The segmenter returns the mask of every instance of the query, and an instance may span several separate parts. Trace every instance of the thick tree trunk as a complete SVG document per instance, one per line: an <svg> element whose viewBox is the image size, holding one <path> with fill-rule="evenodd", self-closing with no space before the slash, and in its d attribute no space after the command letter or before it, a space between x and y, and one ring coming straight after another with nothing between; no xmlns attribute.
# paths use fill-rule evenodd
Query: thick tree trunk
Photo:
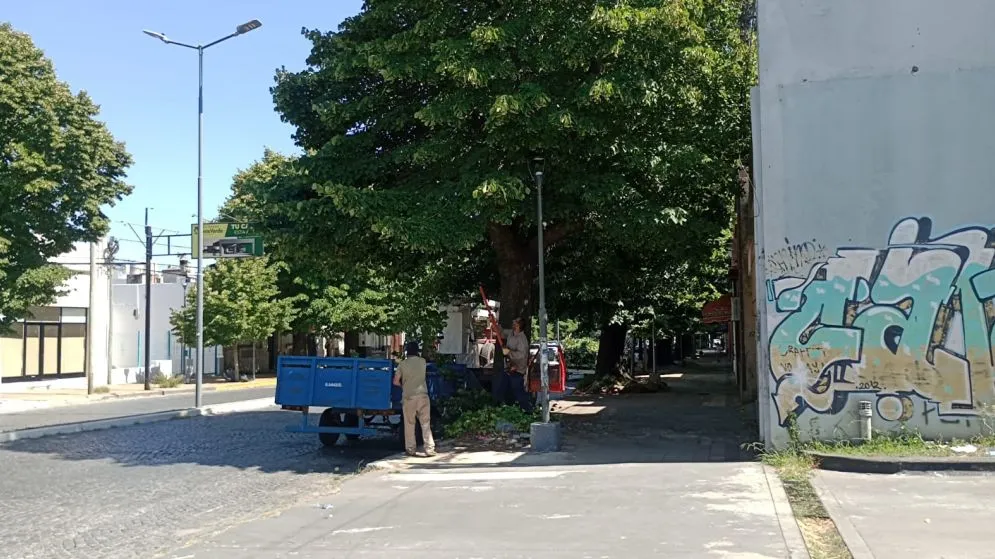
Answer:
<svg viewBox="0 0 995 559"><path fill-rule="evenodd" d="M256 342L253 342L252 350L251 377L252 381L256 380L257 363L256 360Z"/></svg>
<svg viewBox="0 0 995 559"><path fill-rule="evenodd" d="M599 340L599 349L595 369L596 376L607 376L615 374L618 370L618 366L625 348L625 341L628 328L624 325L618 324L607 324L602 327Z"/></svg>
<svg viewBox="0 0 995 559"><path fill-rule="evenodd" d="M309 356L318 356L317 345L317 338L315 334L308 334L306 338L307 354Z"/></svg>
<svg viewBox="0 0 995 559"><path fill-rule="evenodd" d="M345 332L344 337L344 352L347 357L356 357L359 346L359 332Z"/></svg>
<svg viewBox="0 0 995 559"><path fill-rule="evenodd" d="M239 360L240 346L237 342L235 345L234 343L233 356L234 369L233 376L233 381L238 382L240 379L240 367Z"/></svg>
<svg viewBox="0 0 995 559"><path fill-rule="evenodd" d="M293 355L300 356L306 355L307 347L307 334L304 332L294 332L292 336L292 351Z"/></svg>

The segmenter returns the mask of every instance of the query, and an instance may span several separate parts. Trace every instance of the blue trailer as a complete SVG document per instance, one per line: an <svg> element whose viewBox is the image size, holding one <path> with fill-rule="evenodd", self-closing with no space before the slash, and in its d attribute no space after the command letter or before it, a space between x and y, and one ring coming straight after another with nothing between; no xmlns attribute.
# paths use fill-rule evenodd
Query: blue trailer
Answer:
<svg viewBox="0 0 995 559"><path fill-rule="evenodd" d="M377 359L336 357L332 358L281 356L278 358L275 403L286 410L302 412L301 424L286 427L289 432L317 433L322 444L336 445L341 435L353 440L391 430L403 439L401 389L392 384L396 364L390 359ZM429 363L427 378L430 398L434 403L449 396L455 391L457 382L441 373L434 363ZM310 421L310 408L323 408L316 425ZM465 366L450 364L449 369L458 376L465 376Z"/></svg>

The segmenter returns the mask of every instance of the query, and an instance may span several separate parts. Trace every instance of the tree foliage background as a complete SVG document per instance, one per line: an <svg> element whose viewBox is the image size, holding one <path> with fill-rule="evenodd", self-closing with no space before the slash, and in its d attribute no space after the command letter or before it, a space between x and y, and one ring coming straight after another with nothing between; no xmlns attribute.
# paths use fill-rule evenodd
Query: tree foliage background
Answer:
<svg viewBox="0 0 995 559"><path fill-rule="evenodd" d="M24 316L30 307L49 304L69 274L66 269L49 263L50 259L70 251L76 242L97 241L108 229L108 221L102 210L131 192L131 187L124 182L125 173L132 161L122 144L114 140L104 124L98 120L98 106L83 92L74 94L66 84L58 80L52 64L25 34L16 31L8 24L0 22L0 209L0 328Z"/></svg>
<svg viewBox="0 0 995 559"><path fill-rule="evenodd" d="M279 73L274 93L279 112L297 128L296 139L306 153L298 162L309 183L296 197L308 223L299 229L304 238L326 237L353 261L372 255L382 261L403 261L398 252L426 262L455 255L493 261L505 321L535 310L535 202L530 163L536 155L545 158L546 249L590 232L597 235L626 226L620 216L648 224L681 222L677 239L655 235L641 239L692 247L727 223L737 161L749 150L748 88L753 78L753 50L742 41L739 23L743 2L731 0L612 2L592 0L569 3L530 0L441 2L428 0L382 0L366 3L361 13L343 23L338 32L305 31L314 46L305 71ZM334 214L350 216L352 227L340 228Z"/></svg>
<svg viewBox="0 0 995 559"><path fill-rule="evenodd" d="M280 264L270 262L268 257L237 259L221 259L204 272L204 347L219 345L229 347L239 344L264 340L274 333L287 331L294 316L293 300L282 295L277 285ZM195 286L187 292L187 301L185 306L174 311L170 319L173 329L184 344L196 345L196 311L197 291ZM234 347L235 370L239 372L239 351Z"/></svg>
<svg viewBox="0 0 995 559"><path fill-rule="evenodd" d="M295 159L268 153L251 172L261 179L238 181L229 208L264 224L279 241L274 253L290 267L283 284L317 302L302 310L299 320L315 325L398 328L390 309L431 309L433 304L472 295L480 283L502 304L501 322L536 314L536 261L540 249L549 257L550 306L561 316L574 316L594 330L617 324L623 335L646 307L669 315L676 329L720 284L738 168L749 154L749 88L755 80L755 53L741 24L750 11L744 0L584 0L568 3L550 0L372 0L334 31L304 30L313 47L304 71L278 71L273 92L278 112L296 128L295 139L304 153ZM545 246L536 244L536 157L543 158Z"/></svg>

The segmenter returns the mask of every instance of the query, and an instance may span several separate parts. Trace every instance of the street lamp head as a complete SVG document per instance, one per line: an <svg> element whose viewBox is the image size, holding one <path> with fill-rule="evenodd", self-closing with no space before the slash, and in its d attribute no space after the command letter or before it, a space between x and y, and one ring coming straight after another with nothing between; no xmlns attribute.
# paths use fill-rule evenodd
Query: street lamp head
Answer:
<svg viewBox="0 0 995 559"><path fill-rule="evenodd" d="M240 35L247 33L258 28L262 26L262 23L258 20L255 19L237 26L236 33Z"/></svg>
<svg viewBox="0 0 995 559"><path fill-rule="evenodd" d="M532 158L531 166L533 170L533 174L538 178L544 176L544 157L537 156Z"/></svg>
<svg viewBox="0 0 995 559"><path fill-rule="evenodd" d="M168 42L168 38L166 37L164 33L157 32L148 30L143 30L143 34L144 33L149 36L160 40L164 42Z"/></svg>

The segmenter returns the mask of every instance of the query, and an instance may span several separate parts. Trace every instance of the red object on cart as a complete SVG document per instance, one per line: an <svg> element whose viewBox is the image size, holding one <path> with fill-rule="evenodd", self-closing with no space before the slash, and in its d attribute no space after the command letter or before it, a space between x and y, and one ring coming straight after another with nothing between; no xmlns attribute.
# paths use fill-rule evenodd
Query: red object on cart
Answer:
<svg viewBox="0 0 995 559"><path fill-rule="evenodd" d="M564 393L566 389L567 371L565 357L562 347L558 342L547 343L547 350L550 354L548 363L549 389L550 393ZM539 367L538 344L533 344L530 353L528 388L530 392L537 393L541 392L541 377L539 373Z"/></svg>

